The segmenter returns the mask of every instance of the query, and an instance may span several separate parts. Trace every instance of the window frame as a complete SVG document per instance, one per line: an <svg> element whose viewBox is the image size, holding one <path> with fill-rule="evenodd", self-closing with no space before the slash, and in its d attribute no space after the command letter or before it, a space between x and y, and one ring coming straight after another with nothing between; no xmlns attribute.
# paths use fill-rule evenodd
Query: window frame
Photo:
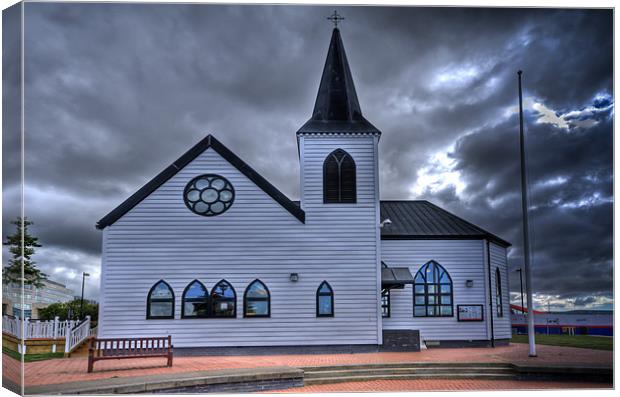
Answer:
<svg viewBox="0 0 620 397"><path fill-rule="evenodd" d="M448 271L434 259L421 266L414 277L413 290L413 317L427 318L445 318L454 317L454 284ZM429 283L423 271L430 266L433 266L433 271L437 273L434 276L435 282ZM449 284L440 282L441 270L445 273L449 280ZM449 315L441 314L441 308L445 306L450 306L451 311ZM450 285L450 293L441 293L441 285ZM416 307L424 307L425 315L416 314ZM422 284L424 287L424 293L417 293L415 287ZM424 304L416 304L416 298L420 296L424 296ZM449 296L450 304L442 304L442 296ZM422 275L425 283L420 283L416 282L418 275ZM429 293L429 286L435 286L436 292ZM429 305L429 296L434 297L435 303ZM432 307L435 314L429 316L429 307Z"/></svg>
<svg viewBox="0 0 620 397"><path fill-rule="evenodd" d="M390 318L391 316L391 291L392 290L388 289L386 290L381 292L381 300L382 318ZM385 297L384 296L387 298L385 303L383 299ZM384 308L388 309L384 313Z"/></svg>
<svg viewBox="0 0 620 397"><path fill-rule="evenodd" d="M146 319L174 319L175 313L175 297L174 290L165 280L161 279L152 285L149 291L147 296L146 313ZM171 302L172 306L171 315L161 316L155 316L151 315L151 302ZM161 283L165 284L171 293L173 297L164 299L160 298L156 298L154 299L151 297L154 290Z"/></svg>
<svg viewBox="0 0 620 397"><path fill-rule="evenodd" d="M204 284L197 279L195 279L186 285L182 295L181 316L182 319L187 319L206 318L210 317L210 294L208 290ZM206 315L196 315L194 316L185 314L185 305L186 301L192 302L201 301L197 298L189 298L189 300L185 297L188 290L195 283L200 284L205 292L204 302L207 306Z"/></svg>
<svg viewBox="0 0 620 397"><path fill-rule="evenodd" d="M320 283L320 284L316 291L316 317L334 317L335 312L334 297L334 291L330 284L325 280ZM320 296L330 296L330 313L326 314L320 314L320 306L319 304ZM319 292L325 284L329 289L330 292Z"/></svg>
<svg viewBox="0 0 620 397"><path fill-rule="evenodd" d="M353 157L345 150L341 148L338 148L327 155L324 160L323 165L323 204L357 204L357 166ZM347 155L353 165L353 188L352 199L343 201L342 198L342 164ZM329 160L333 160L336 162L338 169L337 173L338 181L338 200L328 200L327 195L327 165ZM345 153L339 161L335 155L340 152Z"/></svg>
<svg viewBox="0 0 620 397"><path fill-rule="evenodd" d="M235 188L229 180L221 175L210 173L196 176L189 181L186 185L183 192L183 200L187 208L194 214L207 217L211 217L221 215L230 209L234 202L236 197ZM193 190L201 193L209 189L215 190L218 194L218 198L214 201L209 203L203 200L201 194L196 201L189 200L188 193ZM231 198L227 201L222 201L219 195L223 190L231 192ZM209 185L203 189L199 189L195 184L202 179L208 180ZM213 181L219 179L224 182L224 187L218 189L212 186ZM208 210L201 212L197 211L195 207L198 203L202 203L208 206ZM221 203L224 207L224 209L218 212L211 210L211 206L217 203Z"/></svg>
<svg viewBox="0 0 620 397"><path fill-rule="evenodd" d="M270 291L264 282L257 278L250 282L246 288L244 293L243 300L243 318L269 318L271 315L271 295ZM247 311L248 307L248 301L267 302L267 314L253 315L249 315ZM254 297L248 297L247 295L251 286L256 282L260 283L264 288L267 292L267 297L262 298Z"/></svg>
<svg viewBox="0 0 620 397"><path fill-rule="evenodd" d="M221 279L221 280L215 283L209 295L209 317L214 318L237 318L237 295L235 290L232 284L225 279ZM232 298L217 299L218 302L231 301L234 303L233 311L232 315L227 316L215 315L215 311L213 309L213 305L216 301L213 296L215 289L222 283L227 284L230 288L233 294Z"/></svg>
<svg viewBox="0 0 620 397"><path fill-rule="evenodd" d="M496 295L496 317L498 318L502 318L503 316L503 300L501 282L501 273L499 267L496 267L495 279Z"/></svg>

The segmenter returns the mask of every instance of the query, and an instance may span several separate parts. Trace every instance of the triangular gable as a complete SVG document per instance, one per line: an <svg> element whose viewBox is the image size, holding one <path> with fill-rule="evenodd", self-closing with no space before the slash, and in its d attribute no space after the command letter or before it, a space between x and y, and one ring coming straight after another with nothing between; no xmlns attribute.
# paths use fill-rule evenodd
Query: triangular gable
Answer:
<svg viewBox="0 0 620 397"><path fill-rule="evenodd" d="M236 155L211 135L208 135L169 166L143 186L136 192L117 207L97 222L96 227L102 229L113 224L124 215L177 173L188 164L202 153L210 147L214 150L277 202L299 220L303 223L305 222L305 212L298 206Z"/></svg>

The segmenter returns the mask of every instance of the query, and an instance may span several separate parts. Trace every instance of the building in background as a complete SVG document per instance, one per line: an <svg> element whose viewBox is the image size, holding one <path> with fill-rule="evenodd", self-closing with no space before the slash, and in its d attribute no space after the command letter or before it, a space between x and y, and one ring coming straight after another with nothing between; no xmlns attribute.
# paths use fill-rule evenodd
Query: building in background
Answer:
<svg viewBox="0 0 620 397"><path fill-rule="evenodd" d="M613 336L613 312L610 310L578 310L558 312L547 312L534 310L535 332L539 334L593 335L606 336ZM514 334L527 334L527 327L526 308L511 304L511 315L512 329Z"/></svg>
<svg viewBox="0 0 620 397"><path fill-rule="evenodd" d="M43 282L45 286L38 288L31 285L25 285L23 292L23 305L20 298L22 294L21 286L17 284L3 285L2 306L2 311L3 315L9 315L32 318L39 318L38 310L55 303L67 302L73 300L74 291L68 288L63 284L48 279Z"/></svg>

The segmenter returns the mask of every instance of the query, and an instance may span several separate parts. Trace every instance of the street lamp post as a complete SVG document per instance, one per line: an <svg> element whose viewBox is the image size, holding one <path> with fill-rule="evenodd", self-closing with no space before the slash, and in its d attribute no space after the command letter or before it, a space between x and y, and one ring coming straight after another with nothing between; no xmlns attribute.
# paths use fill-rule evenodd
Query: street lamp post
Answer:
<svg viewBox="0 0 620 397"><path fill-rule="evenodd" d="M520 289L521 305L521 309L523 316L525 313L524 299L523 290L523 283L522 268L519 268L515 271L519 272L520 280Z"/></svg>
<svg viewBox="0 0 620 397"><path fill-rule="evenodd" d="M80 313L80 318L84 318L83 314L84 296L84 292L85 278L89 276L90 276L90 274L85 272L83 272L82 284L81 293Z"/></svg>

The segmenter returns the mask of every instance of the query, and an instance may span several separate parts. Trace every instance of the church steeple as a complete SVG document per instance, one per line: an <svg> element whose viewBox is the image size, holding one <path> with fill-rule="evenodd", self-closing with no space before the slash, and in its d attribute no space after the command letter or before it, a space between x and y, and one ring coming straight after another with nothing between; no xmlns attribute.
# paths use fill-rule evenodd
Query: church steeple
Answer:
<svg viewBox="0 0 620 397"><path fill-rule="evenodd" d="M312 116L296 134L329 133L364 133L381 134L378 130L370 123L362 115L355 88L339 29L334 28Z"/></svg>

